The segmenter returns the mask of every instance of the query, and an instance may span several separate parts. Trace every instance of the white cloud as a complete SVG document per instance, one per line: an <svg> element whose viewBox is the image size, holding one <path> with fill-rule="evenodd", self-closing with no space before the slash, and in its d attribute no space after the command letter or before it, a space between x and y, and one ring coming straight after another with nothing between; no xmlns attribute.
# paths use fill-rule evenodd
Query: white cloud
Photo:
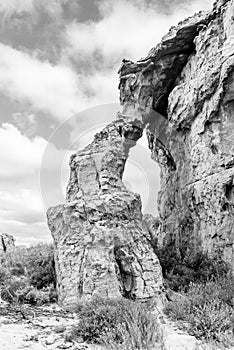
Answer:
<svg viewBox="0 0 234 350"><path fill-rule="evenodd" d="M33 56L0 43L0 92L8 97L21 103L25 102L29 104L32 110L48 113L55 118L61 121L65 120L80 111L97 104L106 103L117 101L118 97L118 77L116 72L104 72L92 74L80 73L76 73L71 67L60 64L58 65L53 65L48 62L42 62Z"/></svg>
<svg viewBox="0 0 234 350"><path fill-rule="evenodd" d="M101 1L100 6L100 10L103 18L97 22L79 23L75 22L67 26L66 38L70 48L70 54L74 58L74 52L77 56L75 58L78 60L85 57L89 60L94 62L99 59L103 61L103 66L108 66L112 64L119 64L121 59L124 57L134 60L140 59L142 57L146 56L147 52L160 41L163 35L166 34L171 25L175 25L181 20L199 10L211 8L211 0L189 2L189 5L178 6L172 15L168 16L157 12L154 6L143 1L139 5L139 1L118 0L114 2Z"/></svg>
<svg viewBox="0 0 234 350"><path fill-rule="evenodd" d="M81 76L78 82L77 75L70 68L60 65L55 66L47 62L42 62L30 55L0 43L0 91L11 98L21 102L25 101L31 104L34 109L49 113L53 116L59 119L65 119L83 108L85 104L85 96L82 96L82 81Z"/></svg>
<svg viewBox="0 0 234 350"><path fill-rule="evenodd" d="M146 55L149 50L158 43L171 25L176 23L197 8L204 7L210 0L201 5L201 0L192 3L190 10L182 9L171 16L159 15L152 6L140 6L136 3L125 0L119 0L110 4L105 1L100 2L100 8L102 19L97 22L73 23L67 26L65 37L67 44L64 48L59 65L53 65L47 61L41 61L33 55L0 43L0 92L8 97L21 103L27 102L33 111L41 111L48 114L61 121L80 111L98 104L118 102L118 80L117 71L123 57L135 60ZM0 10L4 3L6 11L17 5L14 1L8 6L6 2L0 0ZM24 8L24 0L19 5L19 10Z"/></svg>
<svg viewBox="0 0 234 350"><path fill-rule="evenodd" d="M28 138L24 135L14 126L8 123L4 123L0 129L0 159L1 163L0 174L0 226L2 231L13 234L17 239L18 244L24 241L33 241L50 240L50 235L46 223L45 214L46 210L41 191L40 176L41 163L45 149L47 145L47 141L40 137ZM61 169L53 168L57 164L48 164L48 171L58 176ZM61 152L51 145L52 157L54 159L59 156ZM63 166L68 167L68 163Z"/></svg>
<svg viewBox="0 0 234 350"><path fill-rule="evenodd" d="M11 234L15 237L16 241L16 245L29 245L38 243L43 241L44 242L51 242L52 240L47 226L45 221L43 222L35 223L34 225L30 224L26 224L15 220L1 218L0 221L1 227L5 229L1 232L6 232Z"/></svg>
<svg viewBox="0 0 234 350"><path fill-rule="evenodd" d="M31 175L35 174L35 171L38 171L44 150L46 146L46 141L39 137L34 138L33 140L29 140L27 137L22 135L18 129L11 124L5 122L0 129L0 158L1 162L0 173L0 179L7 179L14 178L18 179L27 175Z"/></svg>
<svg viewBox="0 0 234 350"><path fill-rule="evenodd" d="M54 15L52 16L57 15L62 13L62 5L68 2L70 0L14 0L0 0L0 12L3 12L8 19L11 15L16 14L20 14L24 13L35 14L35 12L41 9L42 9L49 14Z"/></svg>
<svg viewBox="0 0 234 350"><path fill-rule="evenodd" d="M211 0L205 1L201 0L188 2L189 6L179 4L175 13L169 16L158 14L152 6L140 1L117 0L113 2L99 1L102 18L98 22L84 23L72 23L68 25L65 35L67 43L59 64L53 65L47 61L41 62L33 53L29 54L0 43L0 92L21 104L28 103L32 112L41 111L48 114L61 121L84 109L99 104L117 102L118 94L117 86L118 82L117 70L123 57L135 60L146 55L149 50L158 43L171 25L176 25L178 21L198 10L211 7ZM1 163L0 174L0 222L1 230L15 235L18 243L26 243L33 240L50 239L45 219L45 209L42 201L39 177L42 157L47 143L42 137L34 137L30 139L24 135L13 125L6 123L0 129L0 159ZM136 191L146 191L149 182L149 190L151 194L156 192L159 180L158 169L150 165L148 149L147 158L144 149L141 157L139 150L133 158L143 169L147 169L147 179L136 172L136 167L129 163L124 177ZM67 179L67 168L62 172L60 184L55 186L56 166L65 154L51 145L51 150L46 167L53 167L48 187L48 196L52 201L59 196L57 192L62 181ZM24 12L34 13L39 0L0 0L0 11L9 19L14 13L20 14ZM54 1L48 1L48 13L61 15L61 3L68 0ZM91 128L85 116L78 126L83 130ZM154 207L154 197L149 200L149 207ZM46 7L46 1L42 0L41 4ZM82 143L88 142L84 135ZM57 188L51 187L51 194L49 194L51 183ZM147 206L147 198L144 198L144 205ZM114 119L114 115L110 114L110 118ZM95 124L99 124L96 118Z"/></svg>
<svg viewBox="0 0 234 350"><path fill-rule="evenodd" d="M43 222L45 217L44 208L40 196L39 188L33 188L17 188L19 189L14 188L14 191L3 191L5 190L0 191L1 201L1 210L3 214L1 218L3 217L8 219L15 220L22 223L34 224L39 222Z"/></svg>
<svg viewBox="0 0 234 350"><path fill-rule="evenodd" d="M211 4L213 0L198 0L183 6L178 5L176 11L169 16L158 13L152 5L143 1L118 0L114 2L104 0L99 3L99 7L101 14L101 19L97 21L81 23L75 21L67 26L64 36L67 44L64 48L61 60L67 64L70 59L70 65L75 67L78 73L79 77L83 77L86 84L85 89L90 96L88 100L90 106L97 104L117 102L119 93L117 88L118 84L118 77L117 72L123 58L127 58L132 60L136 60L146 56L150 49L158 44L171 26L176 25L181 20L191 15L198 10L211 8Z"/></svg>
<svg viewBox="0 0 234 350"><path fill-rule="evenodd" d="M13 123L22 133L29 137L32 137L36 135L36 132L38 125L35 114L27 112L22 113L18 112L19 113L13 113L12 117Z"/></svg>
<svg viewBox="0 0 234 350"><path fill-rule="evenodd" d="M27 232L31 232L32 237L27 237L29 241L37 232L36 228L45 223L44 210L40 195L39 178L39 171L42 157L46 144L44 139L37 137L31 140L25 136L13 125L6 123L0 128L0 159L1 163L0 174L0 195L1 199L0 204L0 222L1 230L12 234L18 238L26 237ZM45 229L43 238L48 234ZM39 235L38 239L41 239Z"/></svg>
<svg viewBox="0 0 234 350"><path fill-rule="evenodd" d="M101 56L101 60L103 60L103 66L114 64L120 64L122 58L124 57L135 60L146 54L152 46L156 45L162 36L167 30L170 25L168 20L163 16L157 16L154 10L150 9L144 11L129 2L118 1L113 4L112 11L107 10L103 14L103 19L98 22L86 23L77 23L75 22L67 27L67 40L71 47L71 55L77 54L76 59L87 57L89 60L98 59L98 52Z"/></svg>
<svg viewBox="0 0 234 350"><path fill-rule="evenodd" d="M26 12L32 12L34 9L34 0L0 0L0 11L5 13L8 16L15 12L21 14L19 13Z"/></svg>

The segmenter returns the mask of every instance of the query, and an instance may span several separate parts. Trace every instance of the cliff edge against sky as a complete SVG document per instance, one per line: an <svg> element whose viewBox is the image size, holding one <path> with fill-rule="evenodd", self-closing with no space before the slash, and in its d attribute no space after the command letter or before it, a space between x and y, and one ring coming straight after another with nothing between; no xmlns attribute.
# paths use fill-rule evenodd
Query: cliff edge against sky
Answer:
<svg viewBox="0 0 234 350"><path fill-rule="evenodd" d="M83 297L90 297L94 295L123 296L142 299L156 296L161 293L162 285L161 268L151 246L151 237L143 224L140 197L126 189L122 182L122 177L129 150L141 136L143 128L146 128L152 157L161 167L161 187L158 203L160 226L158 234L160 245L175 245L180 253L202 249L212 255L218 254L234 267L233 241L234 171L234 7L234 0L216 1L212 11L199 13L172 28L159 45L152 49L146 58L135 63L124 59L119 72L120 76L120 98L122 109L116 120L99 133L91 144L71 158L71 175L68 187L66 204L48 210L48 222L55 242L56 252L56 262L60 300L69 303Z"/></svg>

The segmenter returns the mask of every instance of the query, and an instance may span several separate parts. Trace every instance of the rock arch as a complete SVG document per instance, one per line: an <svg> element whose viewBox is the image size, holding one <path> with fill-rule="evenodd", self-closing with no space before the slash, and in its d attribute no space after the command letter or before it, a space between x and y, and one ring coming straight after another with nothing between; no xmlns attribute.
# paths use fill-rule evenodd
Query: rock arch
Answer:
<svg viewBox="0 0 234 350"><path fill-rule="evenodd" d="M153 157L161 166L161 188L158 203L161 225L161 240L163 244L170 242L181 249L197 250L201 248L210 254L218 254L234 267L234 181L234 135L233 128L234 100L234 41L233 0L220 0L215 3L212 11L197 14L172 28L159 45L152 49L147 57L135 63L125 60L120 70L120 97L124 115L136 117L147 125L149 145ZM166 121L166 137L163 142L160 138L160 123L156 111L164 116Z"/></svg>

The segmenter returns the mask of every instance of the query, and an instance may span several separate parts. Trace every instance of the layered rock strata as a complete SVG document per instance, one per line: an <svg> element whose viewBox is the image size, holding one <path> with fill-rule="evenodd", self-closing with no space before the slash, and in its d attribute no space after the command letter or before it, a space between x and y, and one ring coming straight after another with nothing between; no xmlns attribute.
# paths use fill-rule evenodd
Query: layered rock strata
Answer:
<svg viewBox="0 0 234 350"><path fill-rule="evenodd" d="M130 118L137 118L147 125L148 140L153 159L161 166L161 190L159 194L158 206L161 225L160 234L163 244L175 244L182 255L189 251L202 249L210 254L218 254L234 267L234 123L234 0L223 0L216 2L211 12L200 13L172 28L159 45L152 49L147 57L135 63L125 60L120 70L120 100L123 107L123 114ZM164 120L162 129L160 120Z"/></svg>
<svg viewBox="0 0 234 350"><path fill-rule="evenodd" d="M48 222L55 244L55 256L59 299L63 304L70 305L84 298L89 298L94 296L109 297L116 297L123 296L134 299L146 299L160 295L162 287L162 281L161 268L158 260L151 247L149 233L142 220L140 196L129 191L122 182L122 176L130 148L134 146L142 134L142 124L138 121L129 120L120 117L95 136L93 142L82 150L72 156L70 162L70 179L67 188L66 204L48 209Z"/></svg>

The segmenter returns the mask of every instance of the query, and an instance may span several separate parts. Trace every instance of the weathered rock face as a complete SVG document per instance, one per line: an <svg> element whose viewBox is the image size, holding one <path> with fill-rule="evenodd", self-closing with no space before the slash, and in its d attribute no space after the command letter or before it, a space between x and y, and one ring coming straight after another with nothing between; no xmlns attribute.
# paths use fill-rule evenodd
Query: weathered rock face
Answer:
<svg viewBox="0 0 234 350"><path fill-rule="evenodd" d="M124 296L135 299L145 299L160 295L162 284L161 268L159 262L150 245L148 232L142 222L141 203L140 196L129 191L122 182L122 177L129 150L142 135L142 124L138 121L130 121L119 116L119 119L109 125L95 137L93 142L81 151L71 157L70 165L71 171L67 192L66 204L48 210L48 224L54 238L56 254L56 264L59 299L65 304L72 304L83 298L88 298L93 296L112 297Z"/></svg>
<svg viewBox="0 0 234 350"><path fill-rule="evenodd" d="M155 218L152 214L145 214L143 217L143 224L145 228L148 233L148 238L153 248L157 248L157 246L162 244L162 242L160 242L161 237L160 226L160 222L159 218Z"/></svg>
<svg viewBox="0 0 234 350"><path fill-rule="evenodd" d="M15 240L13 236L7 233L0 233L0 253L4 253L13 252L15 248Z"/></svg>
<svg viewBox="0 0 234 350"><path fill-rule="evenodd" d="M161 236L166 243L176 244L183 254L188 249L202 249L212 254L219 254L234 267L234 124L234 0L229 0L215 2L213 10L209 13L200 13L173 28L157 47L151 50L147 58L136 63L124 61L120 71L120 99L123 106L123 114L141 120L147 125L149 145L152 152L152 157L161 166L161 188L158 203L161 225ZM151 109L164 115L167 131L162 138L157 113L149 113Z"/></svg>

